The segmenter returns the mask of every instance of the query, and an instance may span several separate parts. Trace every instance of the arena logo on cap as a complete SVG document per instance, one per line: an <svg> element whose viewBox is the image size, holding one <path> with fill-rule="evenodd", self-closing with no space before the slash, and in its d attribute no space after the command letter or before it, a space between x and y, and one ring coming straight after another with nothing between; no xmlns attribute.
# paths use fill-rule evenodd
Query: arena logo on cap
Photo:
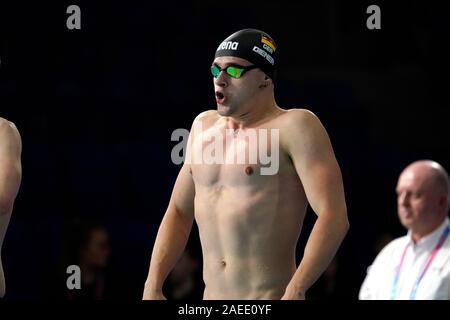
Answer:
<svg viewBox="0 0 450 320"><path fill-rule="evenodd" d="M219 46L217 50L237 50L239 43L240 42L227 41L223 41Z"/></svg>
<svg viewBox="0 0 450 320"><path fill-rule="evenodd" d="M272 65L274 65L274 58L273 60L272 56L262 49L256 46L254 46L253 51L257 53L263 57Z"/></svg>

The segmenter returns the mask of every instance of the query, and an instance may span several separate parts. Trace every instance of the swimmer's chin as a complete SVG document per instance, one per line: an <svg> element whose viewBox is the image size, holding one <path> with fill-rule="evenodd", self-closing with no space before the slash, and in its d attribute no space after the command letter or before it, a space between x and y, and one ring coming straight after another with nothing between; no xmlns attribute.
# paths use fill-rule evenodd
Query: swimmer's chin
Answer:
<svg viewBox="0 0 450 320"><path fill-rule="evenodd" d="M217 104L217 112L222 116L228 116L232 114L232 111L230 107L225 105Z"/></svg>

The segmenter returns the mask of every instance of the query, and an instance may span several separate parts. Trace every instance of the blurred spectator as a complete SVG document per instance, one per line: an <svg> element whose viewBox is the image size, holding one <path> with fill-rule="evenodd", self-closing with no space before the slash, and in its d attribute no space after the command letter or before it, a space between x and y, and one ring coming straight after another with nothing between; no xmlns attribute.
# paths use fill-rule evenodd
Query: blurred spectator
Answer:
<svg viewBox="0 0 450 320"><path fill-rule="evenodd" d="M57 279L58 283L53 286L54 291L49 293L50 297L57 298L61 298L65 300L98 300L119 298L120 290L122 281L120 276L111 270L110 261L110 256L111 252L110 245L109 232L102 223L90 221L77 221L72 223L66 233L63 243L61 259L61 264L58 271L60 275ZM71 265L79 266L81 273L81 289L71 289L67 288L66 279L72 275L66 273L67 267Z"/></svg>
<svg viewBox="0 0 450 320"><path fill-rule="evenodd" d="M363 300L431 300L450 299L450 267L449 263L450 255L450 225L448 216L449 204L449 178L445 169L435 161L421 160L411 164L404 169L399 178L396 189L397 197L398 217L403 226L408 230L407 234L392 241L383 248L367 271L367 275L360 289L359 298Z"/></svg>

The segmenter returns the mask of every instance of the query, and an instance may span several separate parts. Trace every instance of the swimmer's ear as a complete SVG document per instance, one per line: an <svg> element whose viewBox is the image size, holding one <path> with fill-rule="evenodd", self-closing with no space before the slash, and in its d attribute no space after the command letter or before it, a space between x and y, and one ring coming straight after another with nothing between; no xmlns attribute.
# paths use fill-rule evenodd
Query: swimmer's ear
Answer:
<svg viewBox="0 0 450 320"><path fill-rule="evenodd" d="M258 87L263 88L264 88L269 86L271 82L271 80L266 74L264 80L263 84L262 84Z"/></svg>

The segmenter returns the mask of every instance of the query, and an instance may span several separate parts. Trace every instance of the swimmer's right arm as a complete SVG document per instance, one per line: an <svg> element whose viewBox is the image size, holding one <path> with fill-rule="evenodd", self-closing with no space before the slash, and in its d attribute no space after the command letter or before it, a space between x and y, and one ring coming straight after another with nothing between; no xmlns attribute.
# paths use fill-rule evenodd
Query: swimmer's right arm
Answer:
<svg viewBox="0 0 450 320"><path fill-rule="evenodd" d="M194 219L194 207L195 187L191 172L192 154L190 150L192 142L205 120L214 119L218 112L214 110L208 110L199 114L193 122L187 144L186 160L178 175L169 204L158 232L152 254L148 276L146 281L143 295L143 299L148 300L165 299L162 292L163 283L183 252L188 240Z"/></svg>
<svg viewBox="0 0 450 320"><path fill-rule="evenodd" d="M143 300L156 300L165 299L162 292L163 283L183 252L188 240L194 219L194 205L195 189L190 166L189 164L185 162L179 173L174 186L167 210L160 226L156 239L151 258L149 272L145 284L143 296ZM191 137L189 137L188 144L189 146Z"/></svg>
<svg viewBox="0 0 450 320"><path fill-rule="evenodd" d="M180 257L186 245L194 220L194 196L195 192L189 165L184 164L180 171L176 181L170 201L158 232L152 254L148 276L146 281L143 296L144 300L164 299L162 291L163 284L168 275Z"/></svg>

